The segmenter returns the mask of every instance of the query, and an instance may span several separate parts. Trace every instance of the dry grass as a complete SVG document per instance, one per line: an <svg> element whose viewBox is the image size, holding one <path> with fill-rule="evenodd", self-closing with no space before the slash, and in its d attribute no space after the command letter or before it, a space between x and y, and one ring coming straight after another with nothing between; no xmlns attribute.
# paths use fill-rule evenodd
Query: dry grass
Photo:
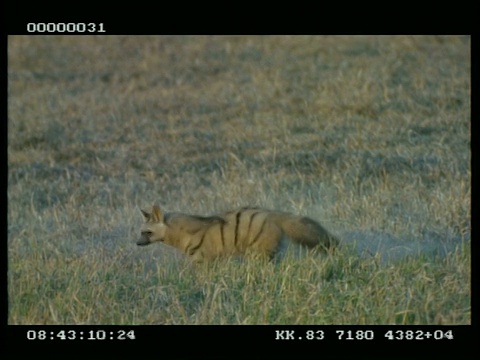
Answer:
<svg viewBox="0 0 480 360"><path fill-rule="evenodd" d="M152 324L156 323L197 324L311 323L324 324L470 324L470 37L301 37L297 36L233 37L116 37L63 37L24 36L8 38L9 69L8 188L9 324ZM256 205L310 215L343 239L344 245L335 258L292 258L272 265L256 261L221 261L197 269L162 247L137 248L134 243L141 220L137 207L149 206L157 201L169 210L207 215L242 205Z"/></svg>

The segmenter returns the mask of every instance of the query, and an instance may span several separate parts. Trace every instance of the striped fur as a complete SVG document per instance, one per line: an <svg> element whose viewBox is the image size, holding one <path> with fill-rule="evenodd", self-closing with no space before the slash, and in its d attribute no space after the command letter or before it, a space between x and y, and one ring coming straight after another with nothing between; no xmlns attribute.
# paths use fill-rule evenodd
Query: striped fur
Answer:
<svg viewBox="0 0 480 360"><path fill-rule="evenodd" d="M196 216L178 213L163 213L158 206L154 205L151 211L142 210L145 221L141 229L141 236L136 245L144 246L158 241L179 249L196 261L209 260L220 256L241 255L250 253L261 254L273 258L289 240L309 248L318 248L323 251L333 248L338 244L338 239L329 233L318 223L312 219L287 213L262 209L254 207L246 207L219 215L208 217Z"/></svg>

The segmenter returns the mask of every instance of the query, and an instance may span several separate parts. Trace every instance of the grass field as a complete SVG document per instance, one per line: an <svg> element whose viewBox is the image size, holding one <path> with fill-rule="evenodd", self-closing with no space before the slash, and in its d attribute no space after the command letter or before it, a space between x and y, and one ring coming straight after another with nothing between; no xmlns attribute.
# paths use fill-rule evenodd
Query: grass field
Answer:
<svg viewBox="0 0 480 360"><path fill-rule="evenodd" d="M8 286L9 324L470 324L470 209L471 203L470 148L470 37L312 36L217 37L213 36L79 37L12 36L8 38ZM332 256L289 257L276 263L247 259L193 265L173 250L160 245L140 248L135 245L142 219L138 207L149 207L156 201L167 210L206 215L249 204L311 216L342 239L342 247Z"/></svg>

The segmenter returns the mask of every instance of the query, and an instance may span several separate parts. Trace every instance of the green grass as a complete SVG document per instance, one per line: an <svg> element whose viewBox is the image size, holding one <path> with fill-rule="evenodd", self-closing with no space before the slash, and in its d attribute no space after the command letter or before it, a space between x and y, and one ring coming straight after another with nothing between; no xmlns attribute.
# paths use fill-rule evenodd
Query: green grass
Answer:
<svg viewBox="0 0 480 360"><path fill-rule="evenodd" d="M10 324L470 324L470 217L470 37L298 37L275 36L255 37L87 37L9 37L8 210L8 283ZM256 259L230 259L193 266L174 251L157 245L139 249L135 244L142 217L137 207L149 207L156 201L168 210L207 215L249 204L304 214L316 219L342 239L343 246L332 256L289 257L273 264Z"/></svg>

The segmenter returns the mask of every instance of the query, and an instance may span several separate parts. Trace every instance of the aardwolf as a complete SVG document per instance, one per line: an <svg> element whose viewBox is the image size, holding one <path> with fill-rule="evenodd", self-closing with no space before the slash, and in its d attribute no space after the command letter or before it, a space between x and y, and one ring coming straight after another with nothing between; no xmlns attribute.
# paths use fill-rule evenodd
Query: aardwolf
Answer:
<svg viewBox="0 0 480 360"><path fill-rule="evenodd" d="M241 255L250 253L265 255L272 259L286 244L289 240L308 248L315 248L326 251L335 247L340 242L337 238L329 233L318 223L310 218L277 211L273 211L252 207L246 207L218 215L206 217L176 213L163 213L158 206L154 205L151 211L140 210L145 219L137 245L143 246L156 242L161 242L179 249L191 257L193 261L209 260L220 256Z"/></svg>

